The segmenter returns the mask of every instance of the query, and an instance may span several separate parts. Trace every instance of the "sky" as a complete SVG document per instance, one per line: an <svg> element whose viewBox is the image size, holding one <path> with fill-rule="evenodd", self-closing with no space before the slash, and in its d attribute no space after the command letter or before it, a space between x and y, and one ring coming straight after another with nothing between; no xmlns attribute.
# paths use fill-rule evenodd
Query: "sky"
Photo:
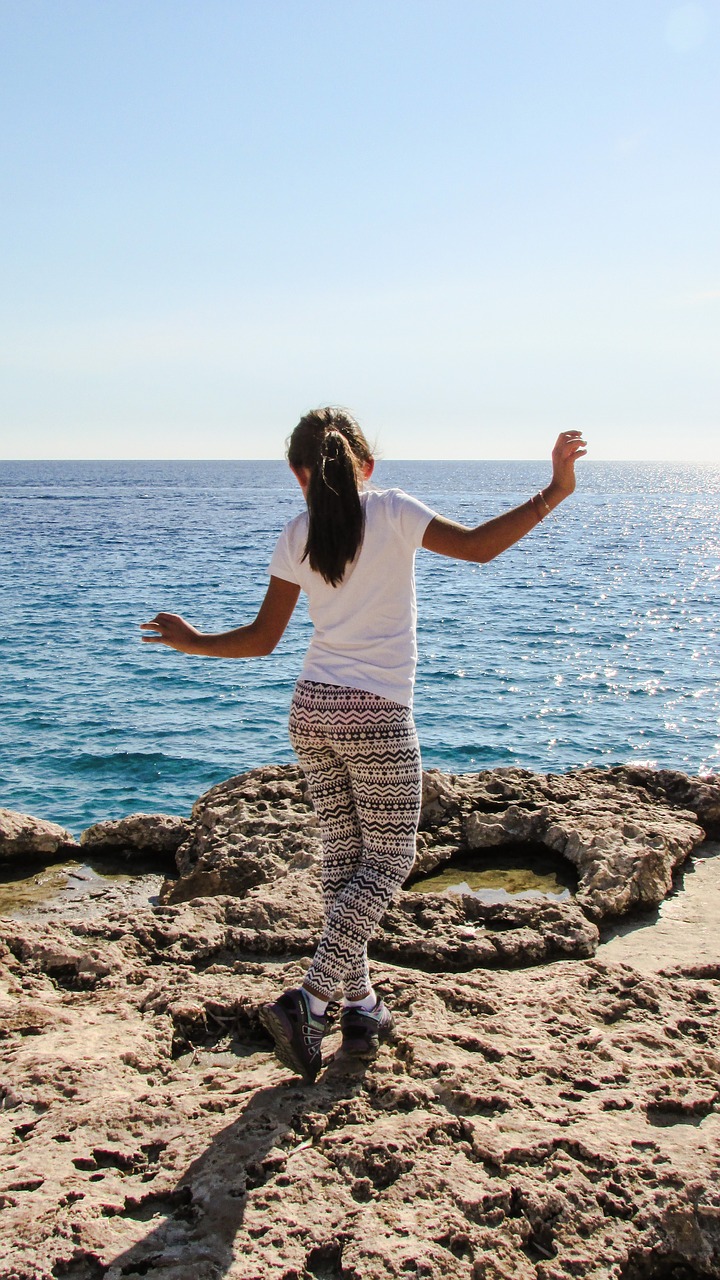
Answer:
<svg viewBox="0 0 720 1280"><path fill-rule="evenodd" d="M656 0L117 0L0 0L0 458L281 458L285 438L304 411L321 404L348 405L387 458L544 458L560 429L581 428L593 459L720 460L720 0L676 5Z"/></svg>

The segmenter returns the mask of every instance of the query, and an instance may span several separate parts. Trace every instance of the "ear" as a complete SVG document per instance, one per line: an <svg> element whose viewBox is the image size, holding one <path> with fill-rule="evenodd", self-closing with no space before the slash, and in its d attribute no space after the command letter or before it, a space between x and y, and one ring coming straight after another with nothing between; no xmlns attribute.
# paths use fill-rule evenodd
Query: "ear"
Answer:
<svg viewBox="0 0 720 1280"><path fill-rule="evenodd" d="M291 470L302 490L304 495L306 492L308 487L310 475L309 469L303 466L295 468L292 464L288 464Z"/></svg>
<svg viewBox="0 0 720 1280"><path fill-rule="evenodd" d="M374 469L375 462L374 458L371 458L363 464L362 473L362 478L366 480L370 479Z"/></svg>

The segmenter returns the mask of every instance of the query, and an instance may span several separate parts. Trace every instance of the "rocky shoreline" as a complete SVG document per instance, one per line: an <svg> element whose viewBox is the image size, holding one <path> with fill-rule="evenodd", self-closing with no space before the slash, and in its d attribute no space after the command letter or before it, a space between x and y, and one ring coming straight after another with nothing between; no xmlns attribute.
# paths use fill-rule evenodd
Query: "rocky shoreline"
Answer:
<svg viewBox="0 0 720 1280"><path fill-rule="evenodd" d="M0 1186L0 1280L93 1280L154 1275L170 1280L441 1277L499 1280L709 1280L720 1276L720 945L673 953L672 932L644 968L605 959L601 939L639 911L661 910L683 868L712 865L720 832L720 782L671 772L624 768L542 776L511 768L461 776L426 773L416 875L463 855L481 860L493 849L513 850L530 861L541 851L570 863L577 889L567 901L526 898L491 904L468 894L403 893L386 915L371 946L376 984L396 1012L396 1031L375 1062L362 1068L339 1055L337 1031L328 1036L325 1069L316 1086L305 1086L274 1061L256 1006L299 980L320 929L318 830L299 769L286 766L256 770L214 788L197 802L189 819L150 815L96 825L76 843L61 828L0 810L0 876L70 858L155 859L157 903L109 893L54 914L30 907L4 917L0 950L0 1088L3 1159Z"/></svg>

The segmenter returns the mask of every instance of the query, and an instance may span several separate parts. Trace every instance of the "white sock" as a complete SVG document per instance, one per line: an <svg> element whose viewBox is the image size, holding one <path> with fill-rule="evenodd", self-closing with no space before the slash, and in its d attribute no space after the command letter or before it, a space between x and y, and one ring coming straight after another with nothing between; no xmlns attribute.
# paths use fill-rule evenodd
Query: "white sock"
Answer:
<svg viewBox="0 0 720 1280"><path fill-rule="evenodd" d="M324 1015L327 1009L328 1001L322 1000L303 988L306 997L308 1001L311 1013L317 1017Z"/></svg>
<svg viewBox="0 0 720 1280"><path fill-rule="evenodd" d="M358 1001L351 1001L344 997L342 1003L344 1008L358 1008L367 1011L373 1009L377 1002L377 998L372 986L367 995Z"/></svg>

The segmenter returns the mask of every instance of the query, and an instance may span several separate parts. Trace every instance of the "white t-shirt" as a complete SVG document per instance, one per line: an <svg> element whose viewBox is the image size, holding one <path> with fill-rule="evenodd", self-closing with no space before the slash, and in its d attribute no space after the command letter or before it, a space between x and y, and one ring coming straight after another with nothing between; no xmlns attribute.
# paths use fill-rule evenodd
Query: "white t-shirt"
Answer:
<svg viewBox="0 0 720 1280"><path fill-rule="evenodd" d="M334 588L303 559L308 530L308 516L306 511L291 520L282 531L269 566L269 574L299 585L306 593L314 632L301 673L301 679L365 690L406 706L411 706L417 657L414 558L435 511L398 489L383 491L372 489L360 494L364 512L364 534L359 552L346 569L342 582Z"/></svg>

